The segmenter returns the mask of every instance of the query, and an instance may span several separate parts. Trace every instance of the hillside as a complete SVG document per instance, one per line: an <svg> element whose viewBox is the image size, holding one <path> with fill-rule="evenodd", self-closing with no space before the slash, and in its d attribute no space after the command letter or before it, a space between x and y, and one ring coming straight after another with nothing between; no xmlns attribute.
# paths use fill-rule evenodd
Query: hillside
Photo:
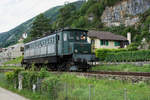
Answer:
<svg viewBox="0 0 150 100"><path fill-rule="evenodd" d="M127 32L131 32L132 36L132 41L133 43L137 43L143 45L141 41L144 40L145 44L148 45L146 48L150 47L149 43L150 45L149 37L150 39L149 32L150 28L149 27L150 19L149 14L150 16L150 1L148 0L88 0L87 2L77 1L79 2L74 2L73 5L75 5L75 9L73 6L68 5L55 7L49 10L44 13L45 16L51 19L53 29L56 29L65 27L78 28L90 30L94 29L95 30L109 31L118 34L126 36ZM5 47L12 44L16 43L16 42L24 32L28 32L29 34L29 30L32 24L33 18L26 22L13 29L8 32L7 32L0 34L0 47Z"/></svg>
<svg viewBox="0 0 150 100"><path fill-rule="evenodd" d="M80 28L89 30L93 30L109 31L120 35L127 36L127 33L130 32L132 36L132 43L134 43L140 46L142 50L143 49L149 49L150 47L150 42L149 38L150 38L149 32L150 34L150 29L149 25L150 21L150 1L148 0L89 0L82 5L82 6L77 12L70 16L69 17L62 14L60 18L56 19L60 21L57 22L58 27L64 27L69 26L73 28ZM63 24L62 20L65 19L65 21Z"/></svg>
<svg viewBox="0 0 150 100"><path fill-rule="evenodd" d="M6 47L13 44L17 43L17 42L24 32L30 33L29 32L29 30L31 26L33 21L35 18L33 18L25 22L11 30L7 32L1 33L0 36L0 47ZM59 13L59 10L64 6L58 6L53 8L52 8L48 10L45 12L44 13L45 16L51 19L51 22L57 21L56 20ZM74 5L78 8L80 8L83 2L82 1L78 1L78 2L71 3Z"/></svg>

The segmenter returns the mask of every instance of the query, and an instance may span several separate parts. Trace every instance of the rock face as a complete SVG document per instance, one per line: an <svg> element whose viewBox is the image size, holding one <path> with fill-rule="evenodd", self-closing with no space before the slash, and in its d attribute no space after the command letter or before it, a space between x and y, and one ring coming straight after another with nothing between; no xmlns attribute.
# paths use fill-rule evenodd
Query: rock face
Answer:
<svg viewBox="0 0 150 100"><path fill-rule="evenodd" d="M138 14L141 14L148 10L150 7L150 0L123 0L123 1L119 3L112 7L107 7L103 13L102 17L101 18L102 22L107 26L119 26L120 24L124 24L126 26L130 26L135 24L139 22L140 20L138 16Z"/></svg>

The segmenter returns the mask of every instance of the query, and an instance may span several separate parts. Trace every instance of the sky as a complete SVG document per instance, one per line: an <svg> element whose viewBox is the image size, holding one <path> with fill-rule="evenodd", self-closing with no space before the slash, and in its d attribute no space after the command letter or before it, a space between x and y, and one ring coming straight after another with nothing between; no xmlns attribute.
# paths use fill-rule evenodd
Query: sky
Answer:
<svg viewBox="0 0 150 100"><path fill-rule="evenodd" d="M0 33L2 32L6 32L14 28L24 22L28 20L45 11L53 7L60 5L62 5L67 2L73 2L78 0L1 0L0 3Z"/></svg>

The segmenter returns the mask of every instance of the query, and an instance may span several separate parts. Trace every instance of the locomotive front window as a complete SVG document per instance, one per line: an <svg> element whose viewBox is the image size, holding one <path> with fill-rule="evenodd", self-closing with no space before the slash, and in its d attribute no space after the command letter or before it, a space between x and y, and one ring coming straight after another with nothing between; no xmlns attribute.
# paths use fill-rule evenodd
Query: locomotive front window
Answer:
<svg viewBox="0 0 150 100"><path fill-rule="evenodd" d="M76 41L81 41L85 42L87 40L87 36L85 32L83 32L77 31L79 32L75 32L76 36Z"/></svg>
<svg viewBox="0 0 150 100"><path fill-rule="evenodd" d="M80 41L80 42L86 42L87 39L87 35L86 32L83 31L66 31L64 32L64 35L63 35L64 41L67 41L67 37L68 37L68 39L69 41ZM68 36L67 36L68 35Z"/></svg>

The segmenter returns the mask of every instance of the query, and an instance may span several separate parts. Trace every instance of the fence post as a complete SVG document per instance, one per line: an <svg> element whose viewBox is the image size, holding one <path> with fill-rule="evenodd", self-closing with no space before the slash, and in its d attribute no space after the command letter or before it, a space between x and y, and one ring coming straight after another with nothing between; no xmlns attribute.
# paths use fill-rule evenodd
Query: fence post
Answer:
<svg viewBox="0 0 150 100"><path fill-rule="evenodd" d="M33 84L32 87L33 92L35 93L36 89L37 85L36 87L36 84Z"/></svg>
<svg viewBox="0 0 150 100"><path fill-rule="evenodd" d="M91 85L89 83L89 100L91 100Z"/></svg>
<svg viewBox="0 0 150 100"><path fill-rule="evenodd" d="M95 96L95 87L93 87L93 100Z"/></svg>
<svg viewBox="0 0 150 100"><path fill-rule="evenodd" d="M68 100L67 93L67 83L65 83L65 95L66 93L65 97L66 95L65 100Z"/></svg>
<svg viewBox="0 0 150 100"><path fill-rule="evenodd" d="M127 89L125 87L124 92L124 100L127 100Z"/></svg>
<svg viewBox="0 0 150 100"><path fill-rule="evenodd" d="M19 85L18 89L21 90L22 90L22 84L23 76L19 74L18 77Z"/></svg>

